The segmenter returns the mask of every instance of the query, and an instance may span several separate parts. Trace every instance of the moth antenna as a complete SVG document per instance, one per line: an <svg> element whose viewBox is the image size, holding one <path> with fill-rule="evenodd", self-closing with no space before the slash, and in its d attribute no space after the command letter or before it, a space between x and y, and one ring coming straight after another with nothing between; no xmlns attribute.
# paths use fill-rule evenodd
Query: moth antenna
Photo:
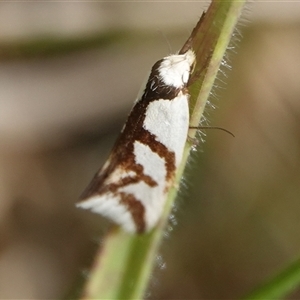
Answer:
<svg viewBox="0 0 300 300"><path fill-rule="evenodd" d="M172 52L172 48L170 42L167 37L165 33L161 30L159 30L159 32L162 36L167 44L169 49L169 53L171 54Z"/></svg>
<svg viewBox="0 0 300 300"><path fill-rule="evenodd" d="M233 137L235 137L235 135L230 131L224 128L215 126L190 126L189 129L218 129L223 131L229 134Z"/></svg>

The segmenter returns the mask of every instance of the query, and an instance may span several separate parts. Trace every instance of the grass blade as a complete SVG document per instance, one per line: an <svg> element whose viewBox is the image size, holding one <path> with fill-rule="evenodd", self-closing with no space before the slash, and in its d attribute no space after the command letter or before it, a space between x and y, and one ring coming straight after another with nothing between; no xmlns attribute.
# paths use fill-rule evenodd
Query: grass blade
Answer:
<svg viewBox="0 0 300 300"><path fill-rule="evenodd" d="M248 295L243 299L247 300L262 299L281 299L300 287L300 259L298 259L272 279L256 289L252 293Z"/></svg>

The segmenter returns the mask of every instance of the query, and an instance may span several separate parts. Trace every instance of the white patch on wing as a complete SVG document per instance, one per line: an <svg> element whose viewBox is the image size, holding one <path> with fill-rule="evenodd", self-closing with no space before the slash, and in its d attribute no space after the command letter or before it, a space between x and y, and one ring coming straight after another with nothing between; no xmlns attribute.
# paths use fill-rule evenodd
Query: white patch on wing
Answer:
<svg viewBox="0 0 300 300"><path fill-rule="evenodd" d="M159 184L162 184L166 179L166 171L165 160L158 155L157 153L153 152L149 146L142 143L138 141L134 141L134 150L135 162L143 166L143 173L146 175L150 176L153 180Z"/></svg>
<svg viewBox="0 0 300 300"><path fill-rule="evenodd" d="M146 115L143 126L148 131L156 136L156 140L165 145L169 151L173 151L175 154L177 167L180 162L182 157L185 142L186 142L189 124L189 119L188 96L184 95L180 92L177 97L171 100L167 100L161 99L150 102L146 111Z"/></svg>
<svg viewBox="0 0 300 300"><path fill-rule="evenodd" d="M88 199L76 204L76 208L77 207L85 209L88 209L95 213L101 214L103 216L108 218L114 222L120 225L127 231L132 233L136 232L136 227L131 215L131 214L124 205L120 204L120 198L115 196L110 193L106 193L108 194L94 196Z"/></svg>

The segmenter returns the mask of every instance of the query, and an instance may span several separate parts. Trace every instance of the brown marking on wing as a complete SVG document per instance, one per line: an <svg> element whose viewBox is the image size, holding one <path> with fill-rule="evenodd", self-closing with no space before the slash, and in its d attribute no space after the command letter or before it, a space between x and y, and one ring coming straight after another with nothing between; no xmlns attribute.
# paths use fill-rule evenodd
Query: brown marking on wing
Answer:
<svg viewBox="0 0 300 300"><path fill-rule="evenodd" d="M131 214L134 222L136 225L136 229L137 233L141 233L145 231L146 227L144 215L145 215L145 209L141 202L136 199L134 195L123 192L119 193L121 199L120 203L126 206L128 210Z"/></svg>
<svg viewBox="0 0 300 300"><path fill-rule="evenodd" d="M169 101L175 98L179 92L187 93L185 87L180 89L165 85L160 78L158 71L161 61L160 59L153 67L143 95L133 108L128 118L125 126L115 144L109 157L110 163L105 169L100 169L94 177L90 184L80 197L80 201L84 201L92 196L104 194L108 191L121 197L120 203L125 204L132 216L138 232L143 232L145 229L144 208L140 201L134 195L117 191L122 187L136 183L142 180L151 187L161 184L156 182L149 176L145 174L143 166L136 163L134 153L134 142L138 141L150 147L153 152L158 154L165 161L166 173L165 193L169 189L170 183L174 176L176 168L175 163L175 153L171 151L163 144L156 140L156 136L143 128L144 120L146 116L146 110L149 103L156 100L162 99ZM125 177L114 183L106 184L107 179L118 167L129 172L132 171L137 175Z"/></svg>

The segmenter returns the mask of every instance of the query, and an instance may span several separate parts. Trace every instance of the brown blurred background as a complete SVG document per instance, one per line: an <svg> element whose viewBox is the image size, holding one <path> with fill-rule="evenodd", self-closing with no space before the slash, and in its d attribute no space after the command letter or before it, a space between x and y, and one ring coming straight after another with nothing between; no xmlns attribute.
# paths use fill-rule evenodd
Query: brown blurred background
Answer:
<svg viewBox="0 0 300 300"><path fill-rule="evenodd" d="M152 64L163 56L179 49L208 3L186 2L117 2L113 3L71 2L1 2L0 7L0 246L0 298L21 299L60 298L74 288L79 277L87 274L87 267L108 225L100 217L74 209L74 203L93 175L105 160L114 141ZM300 82L300 2L257 2L248 5L225 59L232 70L224 67L225 75L220 73L206 115L210 125L223 127L235 133L235 138L216 130L206 131L205 141L193 155L181 191L153 276L147 297L153 299L237 299L299 256L300 242ZM300 298L300 294L294 293L289 299Z"/></svg>

